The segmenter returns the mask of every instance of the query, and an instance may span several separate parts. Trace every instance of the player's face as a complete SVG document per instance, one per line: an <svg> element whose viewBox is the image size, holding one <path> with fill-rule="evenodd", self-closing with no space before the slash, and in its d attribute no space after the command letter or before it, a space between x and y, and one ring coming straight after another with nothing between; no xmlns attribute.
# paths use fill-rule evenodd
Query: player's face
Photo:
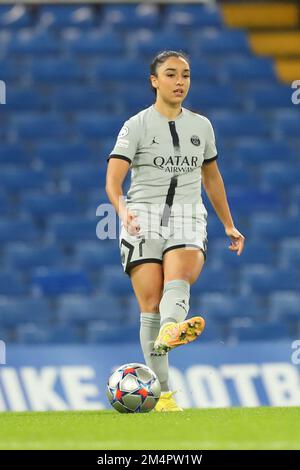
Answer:
<svg viewBox="0 0 300 470"><path fill-rule="evenodd" d="M157 68L157 76L151 75L152 84L157 90L157 94L166 102L172 104L181 103L185 98L188 92L190 85L190 71L189 64L183 58L171 57Z"/></svg>

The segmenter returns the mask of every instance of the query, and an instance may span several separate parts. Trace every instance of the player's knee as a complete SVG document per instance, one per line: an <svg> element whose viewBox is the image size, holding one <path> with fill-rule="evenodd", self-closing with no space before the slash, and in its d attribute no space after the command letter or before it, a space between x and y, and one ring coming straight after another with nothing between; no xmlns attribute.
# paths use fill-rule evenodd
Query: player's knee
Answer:
<svg viewBox="0 0 300 470"><path fill-rule="evenodd" d="M165 283L174 280L183 280L191 284L196 281L197 277L194 271L186 270L184 271L179 272L181 273L172 273L172 275L166 275L165 278Z"/></svg>
<svg viewBox="0 0 300 470"><path fill-rule="evenodd" d="M159 313L159 305L161 298L161 294L156 294L150 293L146 295L145 295L143 299L140 303L141 311L145 312Z"/></svg>

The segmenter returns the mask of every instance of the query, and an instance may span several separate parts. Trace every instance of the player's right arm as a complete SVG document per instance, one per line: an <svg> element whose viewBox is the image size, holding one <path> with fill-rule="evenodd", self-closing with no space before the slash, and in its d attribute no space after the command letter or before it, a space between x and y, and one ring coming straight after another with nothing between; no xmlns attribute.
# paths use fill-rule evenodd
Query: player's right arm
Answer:
<svg viewBox="0 0 300 470"><path fill-rule="evenodd" d="M125 228L130 235L138 235L140 228L137 220L137 216L131 211L127 207L124 200L123 189L123 183L134 158L138 147L139 133L139 128L137 120L131 118L124 124L119 133L114 147L108 158L108 163L106 179L106 191L109 199L119 216Z"/></svg>
<svg viewBox="0 0 300 470"><path fill-rule="evenodd" d="M123 225L130 235L137 235L140 229L139 225L137 221L137 216L133 213L127 208L124 200L123 189L123 183L125 179L129 169L129 162L122 159L110 158L108 164L106 178L106 192L110 201L114 207L117 213L122 221Z"/></svg>

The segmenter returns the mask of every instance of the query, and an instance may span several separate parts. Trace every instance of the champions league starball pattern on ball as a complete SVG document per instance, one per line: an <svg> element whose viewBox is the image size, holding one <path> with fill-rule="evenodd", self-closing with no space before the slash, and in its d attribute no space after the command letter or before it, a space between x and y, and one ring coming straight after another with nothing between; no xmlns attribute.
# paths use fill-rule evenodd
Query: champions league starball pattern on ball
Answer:
<svg viewBox="0 0 300 470"><path fill-rule="evenodd" d="M120 413L145 413L151 411L155 406L160 396L161 390L159 380L153 371L145 365L137 363L130 363L120 367L109 377L107 388L107 397L113 407Z"/></svg>

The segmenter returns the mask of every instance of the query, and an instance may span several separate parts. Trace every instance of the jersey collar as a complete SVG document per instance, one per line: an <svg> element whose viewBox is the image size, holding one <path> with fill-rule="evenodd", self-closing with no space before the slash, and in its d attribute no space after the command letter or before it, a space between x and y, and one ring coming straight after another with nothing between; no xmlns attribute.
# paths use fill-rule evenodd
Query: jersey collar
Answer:
<svg viewBox="0 0 300 470"><path fill-rule="evenodd" d="M151 107L155 114L161 118L169 122L174 121L172 122L177 121L183 117L185 109L182 106L181 110L181 113L173 120L168 119L167 117L163 115L155 108L154 103Z"/></svg>

